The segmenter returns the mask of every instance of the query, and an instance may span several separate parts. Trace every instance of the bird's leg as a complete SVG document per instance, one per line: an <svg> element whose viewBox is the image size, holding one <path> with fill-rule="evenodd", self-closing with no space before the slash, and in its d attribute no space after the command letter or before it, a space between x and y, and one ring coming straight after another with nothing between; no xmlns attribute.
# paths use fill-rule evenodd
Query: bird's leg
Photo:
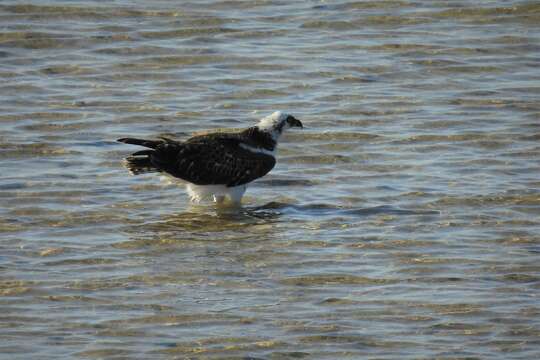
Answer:
<svg viewBox="0 0 540 360"><path fill-rule="evenodd" d="M217 204L223 204L225 200L225 196L223 195L215 195L214 193L213 198L214 202Z"/></svg>
<svg viewBox="0 0 540 360"><path fill-rule="evenodd" d="M188 193L189 198L191 203L196 204L200 203L201 198L199 194L196 190L195 186L191 184L187 184L186 189Z"/></svg>
<svg viewBox="0 0 540 360"><path fill-rule="evenodd" d="M244 194L247 188L247 186L246 185L242 185L234 188L233 187L234 191L231 191L228 195L230 199L232 206L236 207L241 206L241 201Z"/></svg>

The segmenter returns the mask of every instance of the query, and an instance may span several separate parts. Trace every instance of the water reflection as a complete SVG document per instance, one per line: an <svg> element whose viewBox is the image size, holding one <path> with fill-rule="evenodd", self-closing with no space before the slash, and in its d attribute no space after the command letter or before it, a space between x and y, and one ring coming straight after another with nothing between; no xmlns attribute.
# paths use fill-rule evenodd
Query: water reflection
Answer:
<svg viewBox="0 0 540 360"><path fill-rule="evenodd" d="M264 205L251 208L244 210L249 214L253 214L253 216L265 216L272 215L277 216L284 215L288 217L292 216L309 217L325 216L329 217L336 216L366 216L386 214L391 215L440 215L440 212L435 210L421 210L402 209L388 205L384 205L362 208L350 208L328 204L311 204L301 205L276 202L270 202Z"/></svg>
<svg viewBox="0 0 540 360"><path fill-rule="evenodd" d="M315 221L319 218L327 219L348 217L353 219L381 215L410 216L440 215L440 211L419 209L403 209L388 205L360 208L345 207L329 204L307 204L303 205L272 201L263 205L253 206L217 206L213 204L201 205L190 205L185 211L161 216L158 220L136 225L137 232L143 229L147 232L156 232L160 233L177 231L215 233L230 231L247 231L258 228L262 225L270 225L282 222L287 222L293 219L310 219Z"/></svg>

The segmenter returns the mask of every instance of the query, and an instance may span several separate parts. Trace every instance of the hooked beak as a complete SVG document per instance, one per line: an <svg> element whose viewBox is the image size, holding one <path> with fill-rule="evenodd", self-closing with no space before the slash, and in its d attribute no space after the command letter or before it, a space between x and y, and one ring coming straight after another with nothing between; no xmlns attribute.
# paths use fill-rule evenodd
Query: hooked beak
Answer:
<svg viewBox="0 0 540 360"><path fill-rule="evenodd" d="M302 125L301 121L290 115L289 115L286 120L288 123L290 127L296 127L303 128L303 123Z"/></svg>

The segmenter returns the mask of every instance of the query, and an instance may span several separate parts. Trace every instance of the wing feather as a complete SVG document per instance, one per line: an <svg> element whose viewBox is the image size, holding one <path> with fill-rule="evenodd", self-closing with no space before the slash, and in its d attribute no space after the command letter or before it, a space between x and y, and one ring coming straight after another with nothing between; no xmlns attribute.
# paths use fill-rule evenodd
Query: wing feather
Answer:
<svg viewBox="0 0 540 360"><path fill-rule="evenodd" d="M175 142L169 140L158 146L151 158L152 164L161 170L174 176L199 185L209 185L222 184L231 187L245 184L265 175L274 167L276 162L273 156L265 154L252 152L239 146L241 139L230 134L212 134L205 136L197 136L184 143Z"/></svg>

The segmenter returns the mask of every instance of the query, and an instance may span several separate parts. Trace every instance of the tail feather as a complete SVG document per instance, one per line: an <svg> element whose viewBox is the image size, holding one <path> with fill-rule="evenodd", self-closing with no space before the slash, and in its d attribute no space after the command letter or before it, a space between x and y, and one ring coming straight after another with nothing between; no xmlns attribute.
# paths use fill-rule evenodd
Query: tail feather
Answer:
<svg viewBox="0 0 540 360"><path fill-rule="evenodd" d="M152 172L157 172L161 171L152 164L151 157L155 154L154 150L142 150L136 152L129 156L125 159L125 166L127 167L131 174L135 175ZM128 144L137 145L149 148L154 149L158 146L163 143L163 140L149 140L133 138L122 138L117 140L117 141Z"/></svg>
<svg viewBox="0 0 540 360"><path fill-rule="evenodd" d="M123 143L137 145L149 148L154 149L159 145L163 143L163 140L149 140L133 138L121 138L116 141L118 141Z"/></svg>
<svg viewBox="0 0 540 360"><path fill-rule="evenodd" d="M130 156L125 159L125 166L127 167L131 174L136 175L153 172L157 172L161 171L152 164L149 156Z"/></svg>
<svg viewBox="0 0 540 360"><path fill-rule="evenodd" d="M131 156L137 156L152 155L154 152L154 150L140 150L142 151L138 151L132 154Z"/></svg>
<svg viewBox="0 0 540 360"><path fill-rule="evenodd" d="M175 164L177 155L179 150L179 144L173 140L165 138L161 138L161 140L149 140L133 138L122 138L117 140L117 141L128 144L143 146L150 149L141 150L133 153L125 159L125 164L131 174L136 175L144 173L167 171L171 164Z"/></svg>

